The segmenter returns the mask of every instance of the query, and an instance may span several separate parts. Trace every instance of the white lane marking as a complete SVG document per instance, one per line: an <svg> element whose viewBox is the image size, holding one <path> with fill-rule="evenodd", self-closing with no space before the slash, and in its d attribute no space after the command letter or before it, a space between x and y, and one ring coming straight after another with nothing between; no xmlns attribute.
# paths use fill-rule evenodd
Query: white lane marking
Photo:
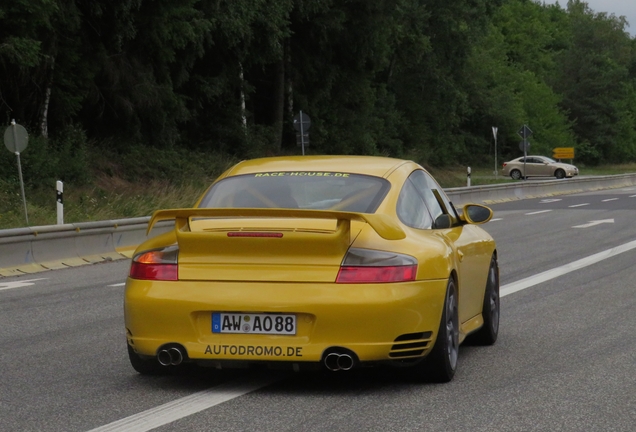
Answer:
<svg viewBox="0 0 636 432"><path fill-rule="evenodd" d="M636 195L633 195L629 196L629 198L633 198L636 197Z"/></svg>
<svg viewBox="0 0 636 432"><path fill-rule="evenodd" d="M500 288L500 298L516 292L523 290L566 274L572 272L628 251L636 249L636 240L613 248L597 253L573 262L512 283L506 284Z"/></svg>
<svg viewBox="0 0 636 432"><path fill-rule="evenodd" d="M255 380L245 380L229 382L176 400L94 429L88 432L145 432L162 426L212 407L254 391L280 380L280 378L270 378Z"/></svg>
<svg viewBox="0 0 636 432"><path fill-rule="evenodd" d="M589 223L575 226L572 226L572 228L587 228L595 226L601 224L610 223L614 223L614 219L607 219L605 220L600 220L590 221Z"/></svg>
<svg viewBox="0 0 636 432"><path fill-rule="evenodd" d="M569 206L569 208L573 208L578 207L590 205L590 203L585 203L581 204L573 205Z"/></svg>
<svg viewBox="0 0 636 432"><path fill-rule="evenodd" d="M607 199L601 201L603 202L608 202L617 200L620 198L610 198L612 199Z"/></svg>
<svg viewBox="0 0 636 432"><path fill-rule="evenodd" d="M503 220L503 218L494 218L490 220L490 222Z"/></svg>
<svg viewBox="0 0 636 432"><path fill-rule="evenodd" d="M532 215L544 213L553 211L551 210L541 210L543 211L539 211L528 213L524 214L526 215Z"/></svg>
<svg viewBox="0 0 636 432"><path fill-rule="evenodd" d="M39 279L21 280L22 281L8 282L0 283L0 291L5 290L30 286L35 285L34 281L45 280L48 278L37 278Z"/></svg>
<svg viewBox="0 0 636 432"><path fill-rule="evenodd" d="M539 202L541 203L550 203L555 202L562 201L562 199L544 199Z"/></svg>
<svg viewBox="0 0 636 432"><path fill-rule="evenodd" d="M123 286L125 285L125 281L124 283L120 283L108 285L108 287L116 287Z"/></svg>

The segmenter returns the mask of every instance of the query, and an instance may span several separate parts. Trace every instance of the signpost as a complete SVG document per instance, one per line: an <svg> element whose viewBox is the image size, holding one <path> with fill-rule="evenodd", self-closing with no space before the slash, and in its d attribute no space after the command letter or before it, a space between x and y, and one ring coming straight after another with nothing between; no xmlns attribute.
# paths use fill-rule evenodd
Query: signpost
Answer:
<svg viewBox="0 0 636 432"><path fill-rule="evenodd" d="M553 158L556 159L574 159L575 155L574 148L554 148L553 151Z"/></svg>
<svg viewBox="0 0 636 432"><path fill-rule="evenodd" d="M305 155L305 146L309 146L309 136L307 132L311 126L311 120L309 116L305 114L301 111L293 118L293 126L295 130L299 132L297 135L297 145L302 146L302 155Z"/></svg>
<svg viewBox="0 0 636 432"><path fill-rule="evenodd" d="M22 196L27 227L29 224L24 185L20 160L20 153L26 149L28 144L28 134L26 130L23 126L16 124L15 120L12 120L11 125L5 130L4 137L4 142L7 149L16 155Z"/></svg>
<svg viewBox="0 0 636 432"><path fill-rule="evenodd" d="M528 126L524 124L518 133L522 138L523 140L520 144L520 150L522 147L524 154L524 170L523 177L525 181L527 177L526 174L526 167L527 151L530 145L528 139L533 133Z"/></svg>
<svg viewBox="0 0 636 432"><path fill-rule="evenodd" d="M497 151L497 139L498 127L493 126L492 128L494 139L494 147L495 167L494 174L496 178L498 174Z"/></svg>

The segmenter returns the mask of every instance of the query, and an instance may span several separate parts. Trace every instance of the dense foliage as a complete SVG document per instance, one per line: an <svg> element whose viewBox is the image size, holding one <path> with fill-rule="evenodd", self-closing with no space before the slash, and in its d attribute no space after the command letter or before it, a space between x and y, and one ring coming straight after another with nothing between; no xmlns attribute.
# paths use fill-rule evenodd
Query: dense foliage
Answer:
<svg viewBox="0 0 636 432"><path fill-rule="evenodd" d="M500 159L519 155L519 128L527 123L534 132L531 151L548 155L554 147L576 147L578 163L592 164L636 160L636 39L630 37L623 18L592 11L584 1L570 0L564 8L529 0L139 0L16 0L0 4L0 120L6 126L13 118L28 129L32 138L24 156L33 175L81 181L86 174L87 154L98 150L117 158L156 152L187 152L243 158L264 155L299 153L291 120L300 109L312 118L310 153L377 154L414 158L429 165L474 164L492 160L494 150L491 126L497 126ZM15 178L14 156L4 150L0 156L0 179Z"/></svg>

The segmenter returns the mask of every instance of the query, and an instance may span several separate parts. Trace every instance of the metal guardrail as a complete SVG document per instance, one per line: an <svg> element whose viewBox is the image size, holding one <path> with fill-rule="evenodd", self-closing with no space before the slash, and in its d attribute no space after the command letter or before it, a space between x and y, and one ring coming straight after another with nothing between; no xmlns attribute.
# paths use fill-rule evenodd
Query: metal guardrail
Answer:
<svg viewBox="0 0 636 432"><path fill-rule="evenodd" d="M146 232L149 217L135 218L71 224L42 226L0 230L0 277L19 275L53 269L58 269L131 257L134 250L140 243L147 239ZM624 187L636 185L636 174L618 175L557 180L516 182L507 184L453 188L446 189L446 193L456 205L463 205L469 202L487 204L514 200ZM151 232L151 237L170 230L175 225L169 221L157 225Z"/></svg>
<svg viewBox="0 0 636 432"><path fill-rule="evenodd" d="M41 226L0 230L0 277L33 273L53 269L58 269L131 257L134 250L140 243L147 239L146 233L149 217L136 218L69 224ZM152 230L151 237L172 229L174 223L163 223Z"/></svg>
<svg viewBox="0 0 636 432"><path fill-rule="evenodd" d="M601 176L556 180L524 181L511 183L446 189L446 193L456 205L460 205L471 202L475 203L490 204L514 200L552 196L632 186L636 185L636 173L607 176Z"/></svg>

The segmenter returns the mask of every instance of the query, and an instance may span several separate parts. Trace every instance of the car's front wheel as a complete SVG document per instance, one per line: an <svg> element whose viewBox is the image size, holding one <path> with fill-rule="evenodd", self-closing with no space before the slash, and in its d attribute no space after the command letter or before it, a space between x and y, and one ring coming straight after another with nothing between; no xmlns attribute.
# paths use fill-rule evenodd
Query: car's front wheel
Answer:
<svg viewBox="0 0 636 432"><path fill-rule="evenodd" d="M517 180L521 179L522 177L521 171L515 169L511 171L510 175L512 179Z"/></svg>
<svg viewBox="0 0 636 432"><path fill-rule="evenodd" d="M563 169L559 169L555 171L555 176L557 179L561 179L565 178L566 174L564 170Z"/></svg>
<svg viewBox="0 0 636 432"><path fill-rule="evenodd" d="M499 271L496 257L493 255L489 268L482 309L483 325L478 331L470 335L467 340L477 345L492 345L497 341L500 317L500 294Z"/></svg>

